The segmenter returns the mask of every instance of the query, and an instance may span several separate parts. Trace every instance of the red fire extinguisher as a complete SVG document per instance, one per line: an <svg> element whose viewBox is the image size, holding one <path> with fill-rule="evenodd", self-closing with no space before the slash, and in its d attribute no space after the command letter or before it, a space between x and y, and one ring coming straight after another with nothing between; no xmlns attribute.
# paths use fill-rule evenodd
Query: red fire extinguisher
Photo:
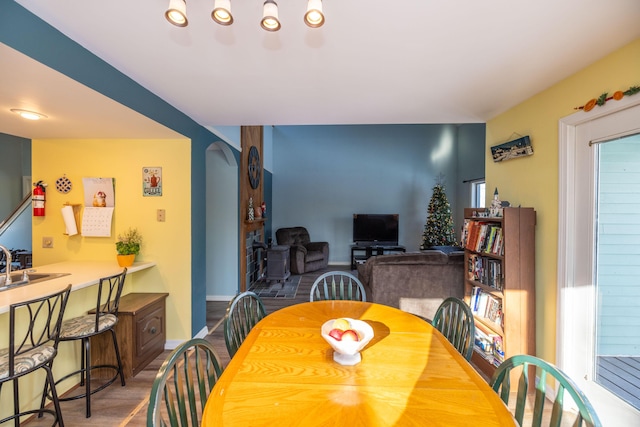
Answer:
<svg viewBox="0 0 640 427"><path fill-rule="evenodd" d="M45 185L42 181L38 181L38 182L34 184L34 188L32 196L33 216L45 216Z"/></svg>

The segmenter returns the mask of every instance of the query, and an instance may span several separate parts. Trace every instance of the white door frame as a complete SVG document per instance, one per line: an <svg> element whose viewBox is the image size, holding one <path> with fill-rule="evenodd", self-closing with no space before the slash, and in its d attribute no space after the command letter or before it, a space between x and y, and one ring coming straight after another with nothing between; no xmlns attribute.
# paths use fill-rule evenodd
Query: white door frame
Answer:
<svg viewBox="0 0 640 427"><path fill-rule="evenodd" d="M594 211L584 211L577 207L588 201L593 206L595 195L595 177L593 173L584 174L586 166L593 172L596 160L593 149L585 149L584 145L579 146L577 127L592 121L640 105L640 95L624 97L621 101L609 101L605 105L596 107L588 113L581 111L561 119L559 123L559 180L558 220L557 303L556 364L571 377L587 395L603 422L616 417L616 422L637 422L640 413L622 400L613 397L611 393L594 382L594 355L582 349L593 349L595 337L595 319L593 311L583 309L594 306L594 282L593 271L585 271L574 268L578 256L589 265L593 265L595 258L594 250L595 230Z"/></svg>

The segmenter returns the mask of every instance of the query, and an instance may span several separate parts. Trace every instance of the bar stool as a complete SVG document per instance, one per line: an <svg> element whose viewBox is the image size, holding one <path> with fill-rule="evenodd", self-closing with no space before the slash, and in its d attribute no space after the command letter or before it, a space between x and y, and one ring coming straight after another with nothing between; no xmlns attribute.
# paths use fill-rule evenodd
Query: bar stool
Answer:
<svg viewBox="0 0 640 427"><path fill-rule="evenodd" d="M68 341L81 340L82 344L80 357L81 361L81 368L57 380L56 384L76 375L80 374L80 386L86 387L82 394L59 398L60 402L86 398L86 418L91 417L91 395L105 388L114 382L120 376L122 386L125 386L125 382L120 354L114 328L118 321L118 312L119 302L126 276L127 267L121 273L100 279L99 284L95 314L89 314L63 321L60 334L60 341ZM91 365L91 357L90 338L110 331L112 338L116 357L118 365ZM115 375L95 389L91 390L91 371L99 368L106 368L115 370ZM45 397L50 397L46 393L43 397L43 405Z"/></svg>
<svg viewBox="0 0 640 427"><path fill-rule="evenodd" d="M9 347L0 349L0 393L4 382L13 381L14 407L14 414L0 420L0 425L13 419L16 427L20 425L20 417L36 413L42 416L45 412L55 416L53 425L64 426L54 380L51 369L52 363L56 355L62 321L71 288L69 284L65 289L53 294L28 301L10 305L9 332ZM20 412L18 381L19 377L26 375L41 368L46 371L45 390L50 387L54 410L42 408Z"/></svg>

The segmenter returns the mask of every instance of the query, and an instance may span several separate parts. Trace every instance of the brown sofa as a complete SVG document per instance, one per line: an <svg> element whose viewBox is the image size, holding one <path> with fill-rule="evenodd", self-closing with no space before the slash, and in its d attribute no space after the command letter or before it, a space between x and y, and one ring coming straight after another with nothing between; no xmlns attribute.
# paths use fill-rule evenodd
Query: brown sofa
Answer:
<svg viewBox="0 0 640 427"><path fill-rule="evenodd" d="M365 263L358 266L358 277L365 287L367 300L395 307L418 315L428 319L432 319L438 307L444 299L451 296L463 299L464 291L464 251L453 251L448 254L438 250L428 250L422 252L375 256L368 259Z"/></svg>
<svg viewBox="0 0 640 427"><path fill-rule="evenodd" d="M276 231L276 239L278 245L286 245L290 247L290 267L291 273L297 275L327 267L329 258L329 246L327 242L311 242L308 231L303 227L291 227L289 228L281 228Z"/></svg>

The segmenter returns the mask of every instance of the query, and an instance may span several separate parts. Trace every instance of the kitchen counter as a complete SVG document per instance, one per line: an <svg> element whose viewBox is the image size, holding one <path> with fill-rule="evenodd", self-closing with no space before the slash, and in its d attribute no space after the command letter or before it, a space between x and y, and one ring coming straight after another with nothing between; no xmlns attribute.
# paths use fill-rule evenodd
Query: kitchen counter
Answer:
<svg viewBox="0 0 640 427"><path fill-rule="evenodd" d="M8 312L11 304L33 299L50 294L65 288L68 284L72 284L72 292L81 289L98 284L100 278L110 276L121 272L122 268L115 261L70 261L51 264L37 267L27 270L36 273L68 273L67 275L39 282L22 285L0 292L0 314ZM127 269L127 275L156 266L156 262L137 262Z"/></svg>

